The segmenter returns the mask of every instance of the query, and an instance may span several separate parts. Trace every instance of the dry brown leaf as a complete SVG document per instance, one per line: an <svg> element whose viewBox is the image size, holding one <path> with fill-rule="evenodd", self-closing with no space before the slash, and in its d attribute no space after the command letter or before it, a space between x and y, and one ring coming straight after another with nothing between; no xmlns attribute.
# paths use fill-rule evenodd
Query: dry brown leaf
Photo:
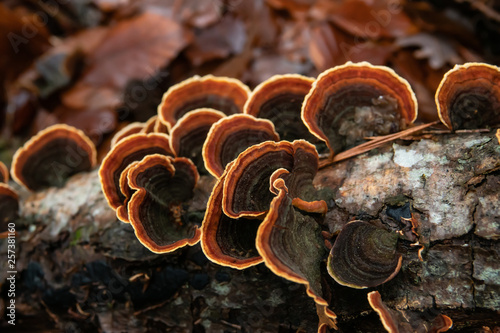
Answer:
<svg viewBox="0 0 500 333"><path fill-rule="evenodd" d="M379 0L348 0L339 2L326 0L318 0L310 11L311 16L318 20L329 20L334 24L351 35L358 37L372 39L389 38L408 35L412 33L416 33L417 29L403 10L401 1Z"/></svg>

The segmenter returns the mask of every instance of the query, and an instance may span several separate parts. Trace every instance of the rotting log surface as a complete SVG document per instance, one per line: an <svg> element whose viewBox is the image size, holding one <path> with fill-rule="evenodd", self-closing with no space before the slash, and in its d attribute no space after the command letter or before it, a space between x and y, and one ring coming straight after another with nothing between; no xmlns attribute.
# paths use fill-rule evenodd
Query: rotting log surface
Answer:
<svg viewBox="0 0 500 333"><path fill-rule="evenodd" d="M75 332L99 331L108 332L173 332L316 332L317 318L313 301L306 296L304 287L274 276L263 264L240 272L207 262L198 245L162 255L152 254L136 240L131 226L118 221L102 196L98 176L95 172L74 176L63 189L50 189L33 195L23 194L21 218L17 223L16 327L2 323L2 332L44 330ZM379 220L389 228L398 228L401 223L392 219L394 198L403 196L419 225L420 242L424 245L423 262L418 259L417 250L409 241L400 242L404 257L402 270L393 280L377 288L388 306L433 318L437 313L448 314L454 321L454 332L477 332L484 326L500 326L500 146L493 133L434 136L413 141L400 141L321 170L314 181L329 196L330 210L325 219L325 229L333 233L351 219ZM356 290L336 285L325 271L324 279L330 288L332 308L339 316L339 332L385 332L378 318L369 307L365 294L374 289ZM188 213L189 217L201 220L211 181L204 180ZM6 240L0 240L1 252L2 312L7 301Z"/></svg>

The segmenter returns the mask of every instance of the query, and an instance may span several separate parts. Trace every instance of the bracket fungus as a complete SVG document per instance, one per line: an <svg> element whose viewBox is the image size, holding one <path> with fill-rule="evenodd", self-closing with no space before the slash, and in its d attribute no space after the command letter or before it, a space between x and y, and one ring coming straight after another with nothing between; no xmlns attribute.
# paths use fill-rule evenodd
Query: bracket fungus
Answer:
<svg viewBox="0 0 500 333"><path fill-rule="evenodd" d="M295 206L293 197L289 191L283 178L277 178L272 185L278 193L271 202L269 211L257 232L256 246L267 267L277 275L294 282L306 285L307 293L316 302L319 321L318 331L324 331L327 327L336 328L336 315L327 308L328 304L323 295L320 265L327 251L322 245L321 226L310 212L310 208L303 199L300 206L307 209L305 211ZM313 208L317 206L316 202L312 204ZM282 172L282 176L288 174Z"/></svg>
<svg viewBox="0 0 500 333"><path fill-rule="evenodd" d="M410 124L414 122L417 116L417 100L408 82L396 74L392 69L382 66L374 66L366 62L355 63L347 62L346 64L329 69L319 75L305 99L302 108L302 119L311 132L321 140L325 141L331 152L331 156L346 149L351 148L363 142L363 138L367 137L387 135L404 129Z"/></svg>
<svg viewBox="0 0 500 333"><path fill-rule="evenodd" d="M186 157L191 159L195 164L200 172L201 173L206 173L202 156L202 151L205 140L213 124L225 117L225 114L214 109L206 108L202 108L187 112L187 113L182 116L172 128L170 134L170 146L175 155L179 157Z"/></svg>
<svg viewBox="0 0 500 333"><path fill-rule="evenodd" d="M444 124L449 128L453 130L462 129L471 129L488 127L492 127L500 125L500 68L495 66L481 63L467 63L463 65L457 65L445 74L436 92L435 98L439 117Z"/></svg>
<svg viewBox="0 0 500 333"><path fill-rule="evenodd" d="M336 239L328 259L327 267L328 271L332 278L340 284L353 288L365 288L374 287L384 283L390 280L399 272L402 262L402 256L396 252L396 248L398 237L397 233L391 232L364 221L351 221L344 226Z"/></svg>
<svg viewBox="0 0 500 333"><path fill-rule="evenodd" d="M226 215L232 218L258 216L265 214L274 195L269 189L269 181L273 173L279 169L285 169L289 171L289 177L295 177L298 172L303 179L308 179L303 183L293 182L294 187L289 189L293 194L299 188L306 193L313 190L312 179L317 171L318 165L318 153L313 145L304 140L297 140L293 142L283 141L277 142L267 141L249 148L240 154L233 164L229 167L223 190L223 208Z"/></svg>
<svg viewBox="0 0 500 333"><path fill-rule="evenodd" d="M9 179L9 172L7 167L4 163L0 161L0 183L7 183Z"/></svg>
<svg viewBox="0 0 500 333"><path fill-rule="evenodd" d="M447 315L438 314L430 323L420 318L409 318L409 316L391 309L384 304L378 291L371 291L367 296L369 304L377 313L384 327L388 333L411 333L416 332L439 333L448 331L453 325L452 321Z"/></svg>
<svg viewBox="0 0 500 333"><path fill-rule="evenodd" d="M167 134L154 133L148 134L138 133L125 138L117 143L108 153L103 160L99 171L99 175L101 182L102 190L109 205L112 209L116 210L125 203L125 197L120 188L120 178L122 173L132 162L140 160L146 156L152 154L174 155L170 148L170 142Z"/></svg>
<svg viewBox="0 0 500 333"><path fill-rule="evenodd" d="M231 218L224 214L222 207L223 188L226 175L225 172L217 182L213 189L207 205L205 216L202 225L202 230L201 243L202 249L208 259L220 265L240 269L244 269L262 262L263 260L257 252L255 245L255 240L258 227L263 219L253 218Z"/></svg>
<svg viewBox="0 0 500 333"><path fill-rule="evenodd" d="M70 126L62 124L57 124L42 130L25 143L24 146L17 150L13 158L11 169L12 178L18 183L33 191L37 191L47 187L54 186L60 187L64 184L67 178L79 172L88 171L92 169L96 164L96 149L93 143L82 131Z"/></svg>
<svg viewBox="0 0 500 333"><path fill-rule="evenodd" d="M133 134L140 133L144 129L145 125L144 123L138 122L133 122L125 126L115 133L111 140L110 145L112 147L114 147L118 142L127 137Z"/></svg>
<svg viewBox="0 0 500 333"><path fill-rule="evenodd" d="M250 93L250 89L239 80L225 77L218 77L210 75L202 76L195 76L183 81L169 88L163 96L161 104L158 107L158 114L159 118L167 127L172 128L181 117L188 112L200 108L212 108L220 111L227 115L238 113L242 113L244 105Z"/></svg>
<svg viewBox="0 0 500 333"><path fill-rule="evenodd" d="M213 125L208 134L203 147L203 159L205 164L205 168L214 176L218 178L223 174L227 164L236 159L241 152L254 145L266 141L279 141L280 138L272 122L266 119L257 119L250 115L242 114L236 114L221 119Z"/></svg>
<svg viewBox="0 0 500 333"><path fill-rule="evenodd" d="M315 144L318 140L309 131L301 119L301 108L305 97L309 92L315 79L297 74L286 74L284 75L276 75L259 84L252 92L244 107L244 113L259 118L269 119L275 125L276 129L280 136L281 140L292 141L298 139L304 139Z"/></svg>
<svg viewBox="0 0 500 333"><path fill-rule="evenodd" d="M151 251L157 253L164 253L171 252L183 246L196 244L200 240L201 232L198 226L187 220L184 211L184 206L193 196L193 190L198 180L199 176L195 166L189 159L179 157L175 158L157 154L153 154L144 157L141 161L130 167L128 171L128 186L135 191L130 199L128 206L129 219L139 241Z"/></svg>

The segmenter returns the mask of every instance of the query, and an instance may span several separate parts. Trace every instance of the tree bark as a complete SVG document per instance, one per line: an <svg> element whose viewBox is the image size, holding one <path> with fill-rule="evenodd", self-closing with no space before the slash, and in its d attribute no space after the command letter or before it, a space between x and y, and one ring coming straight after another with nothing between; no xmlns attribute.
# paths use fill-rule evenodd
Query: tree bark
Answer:
<svg viewBox="0 0 500 333"><path fill-rule="evenodd" d="M34 194L22 193L21 216L16 223L16 327L3 322L2 331L32 330L36 329L76 332L98 331L105 332L166 332L316 332L318 322L314 302L306 295L304 287L275 276L263 264L241 271L225 268L207 261L198 245L162 255L153 254L138 242L130 225L118 221L102 195L97 171L74 176L62 189L53 188ZM403 253L403 268L394 279L376 289L389 307L428 322L439 313L448 315L454 322L454 332L473 332L485 327L500 326L500 204L500 146L493 132L420 137L416 140L399 141L319 171L314 183L328 199L330 209L325 218L324 229L334 234L347 222L354 219L375 220L391 229L406 228L405 235L414 238L403 221L394 216L402 212L410 212L418 225L419 244L423 245L422 260L418 257L419 246L411 246L417 239L400 241L400 249ZM373 289L357 290L337 285L324 269L324 282L331 295L331 308L338 316L339 332L384 332L382 324L367 302L366 294ZM202 179L190 211L202 220L204 207L214 180ZM7 295L7 240L0 240L2 263L1 271L3 312L11 299Z"/></svg>

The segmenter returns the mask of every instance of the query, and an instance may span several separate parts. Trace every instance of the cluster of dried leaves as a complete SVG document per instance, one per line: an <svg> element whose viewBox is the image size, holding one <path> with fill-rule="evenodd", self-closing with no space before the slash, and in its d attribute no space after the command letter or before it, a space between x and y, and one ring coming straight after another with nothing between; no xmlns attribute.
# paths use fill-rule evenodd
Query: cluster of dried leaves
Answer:
<svg viewBox="0 0 500 333"><path fill-rule="evenodd" d="M312 76L330 67L352 61L366 60L374 64L390 66L410 82L418 97L422 119L428 121L436 118L433 96L443 74L454 64L469 61L499 62L500 51L493 41L500 35L500 15L494 1L473 1L455 0L439 1L439 8L431 1L380 0L349 0L339 1L317 0L260 0L254 1L232 0L173 0L169 1L147 0L48 0L8 0L0 4L0 34L4 37L0 43L0 80L3 84L0 94L1 159L8 161L11 153L23 139L52 124L62 122L81 128L105 151L108 137L127 121L138 120L143 121L154 114L162 94L170 85L195 74L213 74L240 78L252 87L275 73L299 73Z"/></svg>

